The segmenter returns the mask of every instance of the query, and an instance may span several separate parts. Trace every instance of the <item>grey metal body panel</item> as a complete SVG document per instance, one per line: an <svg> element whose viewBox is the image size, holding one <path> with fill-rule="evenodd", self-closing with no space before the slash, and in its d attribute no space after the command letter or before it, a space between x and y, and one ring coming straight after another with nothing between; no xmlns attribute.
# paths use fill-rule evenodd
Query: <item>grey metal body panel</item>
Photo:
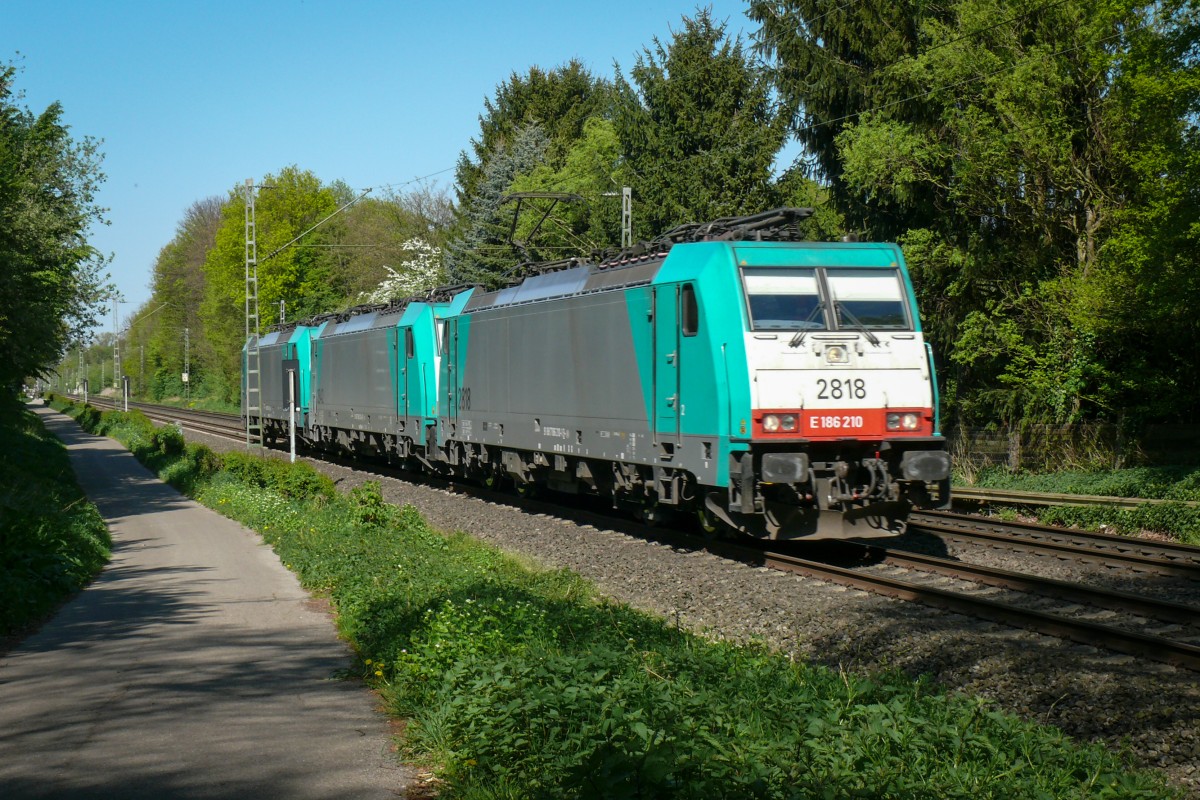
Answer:
<svg viewBox="0 0 1200 800"><path fill-rule="evenodd" d="M466 334L468 354L465 363L449 366L463 371L458 399L442 422L446 438L463 442L601 460L690 469L705 483L715 479L714 461L683 464L684 453L703 454L705 441L711 453L716 437L691 437L672 453L665 453L654 441L633 336L633 325L648 326L652 323L644 317L632 320L627 294L619 289L544 302L482 310L451 321L451 337ZM455 325L467 325L466 331L456 331ZM452 342L451 353L460 351Z"/></svg>
<svg viewBox="0 0 1200 800"><path fill-rule="evenodd" d="M285 387L282 375L282 364L287 347L287 337L277 332L270 332L260 337L258 341L260 367L260 394L262 418L288 421L288 407L283 395ZM246 415L245 367L243 366L242 414ZM243 348L243 365L245 357L246 348Z"/></svg>
<svg viewBox="0 0 1200 800"><path fill-rule="evenodd" d="M289 416L285 394L287 387L283 377L283 368L282 363L288 352L286 340L273 345L260 345L260 361L262 393L261 398L263 417L268 419L287 420Z"/></svg>
<svg viewBox="0 0 1200 800"><path fill-rule="evenodd" d="M395 332L398 316L371 313L329 327L313 340L313 395L311 425L393 434L397 432L397 413Z"/></svg>

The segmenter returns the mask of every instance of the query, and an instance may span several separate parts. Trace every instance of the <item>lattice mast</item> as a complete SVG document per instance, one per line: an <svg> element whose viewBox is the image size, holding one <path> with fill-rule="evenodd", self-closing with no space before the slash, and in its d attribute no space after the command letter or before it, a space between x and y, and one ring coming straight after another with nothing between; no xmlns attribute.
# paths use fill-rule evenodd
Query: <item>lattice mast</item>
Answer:
<svg viewBox="0 0 1200 800"><path fill-rule="evenodd" d="M114 342L114 381L113 388L120 392L121 372L120 343L120 333L118 327L118 296L113 294L113 320Z"/></svg>
<svg viewBox="0 0 1200 800"><path fill-rule="evenodd" d="M245 339L247 343L245 354L245 369L246 447L262 446L262 430L261 365L259 345L259 314L255 209L255 187L253 179L247 179L244 187L245 201Z"/></svg>

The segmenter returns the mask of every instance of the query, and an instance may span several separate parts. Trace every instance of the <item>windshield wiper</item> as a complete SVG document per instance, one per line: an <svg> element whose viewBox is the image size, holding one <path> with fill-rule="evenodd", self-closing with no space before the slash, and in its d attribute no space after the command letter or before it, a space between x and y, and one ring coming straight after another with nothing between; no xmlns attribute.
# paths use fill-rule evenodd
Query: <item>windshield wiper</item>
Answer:
<svg viewBox="0 0 1200 800"><path fill-rule="evenodd" d="M846 306L834 300L834 305L835 317L839 312L845 315L848 320L862 332L873 346L878 346L880 342L879 338L873 333L859 320L849 310Z"/></svg>
<svg viewBox="0 0 1200 800"><path fill-rule="evenodd" d="M793 348L798 347L802 345L807 334L807 326L814 322L818 315L823 311L824 305L823 301L819 301L807 317L801 324L801 329L793 336L788 345Z"/></svg>

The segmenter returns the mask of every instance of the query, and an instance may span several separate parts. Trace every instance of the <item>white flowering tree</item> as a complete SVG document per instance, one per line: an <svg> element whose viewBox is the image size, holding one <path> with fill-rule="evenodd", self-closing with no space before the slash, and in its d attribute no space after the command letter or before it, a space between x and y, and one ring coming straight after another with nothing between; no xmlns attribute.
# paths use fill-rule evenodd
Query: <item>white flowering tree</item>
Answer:
<svg viewBox="0 0 1200 800"><path fill-rule="evenodd" d="M412 296L423 292L445 283L445 278L441 248L430 244L423 239L414 237L404 242L403 249L411 257L399 263L397 269L384 264L388 274L374 291L360 293L360 301L366 303L384 303L394 299Z"/></svg>

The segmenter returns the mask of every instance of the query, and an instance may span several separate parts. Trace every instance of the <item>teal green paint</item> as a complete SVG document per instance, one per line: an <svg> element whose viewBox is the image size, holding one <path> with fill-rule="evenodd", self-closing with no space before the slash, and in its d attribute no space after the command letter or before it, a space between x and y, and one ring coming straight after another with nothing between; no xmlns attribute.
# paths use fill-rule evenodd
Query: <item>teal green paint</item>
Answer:
<svg viewBox="0 0 1200 800"><path fill-rule="evenodd" d="M760 243L740 243L734 246L736 262L739 266L794 267L827 267L848 268L859 267L870 268L903 266L903 260L899 249L896 245L875 243L764 242Z"/></svg>
<svg viewBox="0 0 1200 800"><path fill-rule="evenodd" d="M313 382L312 370L313 366L312 341L324 328L327 323L323 323L318 327L300 326L293 330L287 344L291 349L291 354L299 363L299 390L298 405L300 412L300 418L297 423L302 429L307 423L307 416L311 408L311 394Z"/></svg>
<svg viewBox="0 0 1200 800"><path fill-rule="evenodd" d="M438 416L457 420L458 403L461 393L463 376L467 375L470 331L470 317L461 313L476 290L472 289L454 296L450 303L442 305L435 317L435 323L432 327L434 338L434 353L439 344L436 340L438 332L437 320L444 319L447 326L446 352L442 353L441 367L432 391L437 392L436 405ZM443 439L444 434L439 427L439 444Z"/></svg>
<svg viewBox="0 0 1200 800"><path fill-rule="evenodd" d="M451 422L458 422L458 404L461 393L463 376L467 374L471 320L470 316L456 313L456 316L449 316L446 321L447 331L437 385L437 402L438 416ZM444 426L438 425L438 444L443 444L449 432Z"/></svg>
<svg viewBox="0 0 1200 800"><path fill-rule="evenodd" d="M933 397L934 425L934 436L941 436L940 425L940 396L932 346L926 341L925 346L929 366Z"/></svg>
<svg viewBox="0 0 1200 800"><path fill-rule="evenodd" d="M749 438L750 414L749 368L745 350L745 336L748 326L739 273L733 258L733 248L727 243L708 242L682 245L673 248L653 283L657 286L692 283L696 288L700 325L696 337L680 337L680 403L683 410L682 433L715 437L717 445L715 454L718 486L729 482L729 453L746 449L746 445L734 442L735 437Z"/></svg>

